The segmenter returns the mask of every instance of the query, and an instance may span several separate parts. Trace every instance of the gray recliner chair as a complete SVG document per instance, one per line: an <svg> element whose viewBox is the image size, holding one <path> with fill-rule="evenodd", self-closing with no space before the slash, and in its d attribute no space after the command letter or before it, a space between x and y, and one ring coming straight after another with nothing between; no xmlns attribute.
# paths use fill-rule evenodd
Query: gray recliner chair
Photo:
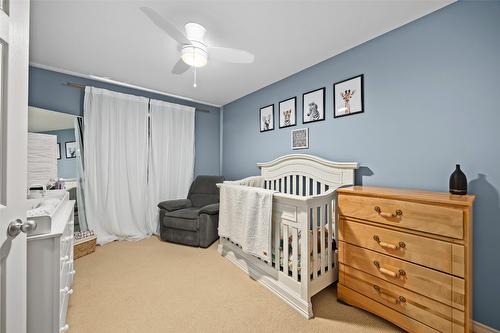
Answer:
<svg viewBox="0 0 500 333"><path fill-rule="evenodd" d="M191 185L187 199L172 200L164 201L158 204L160 211L160 236L161 240L165 241L206 248L218 239L219 195L219 191L215 184L224 182L224 178L219 176L198 176Z"/></svg>

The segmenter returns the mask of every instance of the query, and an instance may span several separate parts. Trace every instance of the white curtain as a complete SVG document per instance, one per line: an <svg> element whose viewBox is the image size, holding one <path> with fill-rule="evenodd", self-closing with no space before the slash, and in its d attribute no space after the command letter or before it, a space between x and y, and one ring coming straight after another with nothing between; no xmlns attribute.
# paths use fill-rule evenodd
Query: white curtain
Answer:
<svg viewBox="0 0 500 333"><path fill-rule="evenodd" d="M155 231L147 220L147 192L148 136L148 99L109 91L92 87L86 87L84 105L84 142L85 152L84 157L85 191L87 222L90 228L96 231L98 244L102 244L119 239L137 240L146 237Z"/></svg>
<svg viewBox="0 0 500 333"><path fill-rule="evenodd" d="M83 190L85 181L83 161L85 152L83 146L83 119L80 117L75 117L74 123L75 135L76 143L78 148L79 154L76 154L77 184L76 191L76 195L78 210L78 220L79 226L81 231L87 231L88 229L85 210L85 199L84 190Z"/></svg>
<svg viewBox="0 0 500 333"><path fill-rule="evenodd" d="M157 204L162 201L173 199L186 198L193 179L195 155L195 108L156 100L150 100L150 143L149 166L149 199L148 220L151 228L157 231L158 226L158 211Z"/></svg>

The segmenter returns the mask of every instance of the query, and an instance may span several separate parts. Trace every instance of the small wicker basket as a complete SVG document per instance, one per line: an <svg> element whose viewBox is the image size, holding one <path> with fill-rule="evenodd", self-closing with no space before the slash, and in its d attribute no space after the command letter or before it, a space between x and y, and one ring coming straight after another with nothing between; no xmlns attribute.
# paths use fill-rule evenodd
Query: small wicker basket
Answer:
<svg viewBox="0 0 500 333"><path fill-rule="evenodd" d="M77 236L75 232L74 253L73 255L74 259L77 259L84 256L94 252L96 248L96 236L92 233L84 236L80 235Z"/></svg>

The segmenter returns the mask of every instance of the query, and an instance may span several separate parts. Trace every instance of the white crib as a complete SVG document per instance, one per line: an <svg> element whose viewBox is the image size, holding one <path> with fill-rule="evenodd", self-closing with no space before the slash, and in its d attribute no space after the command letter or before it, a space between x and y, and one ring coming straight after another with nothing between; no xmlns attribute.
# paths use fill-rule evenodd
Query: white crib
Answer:
<svg viewBox="0 0 500 333"><path fill-rule="evenodd" d="M280 157L270 162L257 164L261 169L261 175L265 180L265 188L277 191L273 197L272 240L272 262L267 262L243 252L239 246L226 238L221 238L218 248L219 253L234 263L285 301L308 319L313 317L311 297L338 279L338 268L336 254L334 248L336 232L334 200L336 197L335 190L341 186L354 184L354 170L358 168L358 163L340 163L305 154L292 154Z"/></svg>

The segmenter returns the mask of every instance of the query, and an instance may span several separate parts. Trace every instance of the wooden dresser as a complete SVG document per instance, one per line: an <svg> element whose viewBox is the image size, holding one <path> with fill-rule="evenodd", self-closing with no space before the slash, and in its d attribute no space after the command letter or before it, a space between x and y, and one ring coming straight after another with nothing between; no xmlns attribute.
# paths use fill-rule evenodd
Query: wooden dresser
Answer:
<svg viewBox="0 0 500 333"><path fill-rule="evenodd" d="M339 256L340 267L338 289L339 300L364 309L388 320L410 332L472 332L472 207L475 196L455 196L445 193L371 187L355 186L338 190L339 232Z"/></svg>

